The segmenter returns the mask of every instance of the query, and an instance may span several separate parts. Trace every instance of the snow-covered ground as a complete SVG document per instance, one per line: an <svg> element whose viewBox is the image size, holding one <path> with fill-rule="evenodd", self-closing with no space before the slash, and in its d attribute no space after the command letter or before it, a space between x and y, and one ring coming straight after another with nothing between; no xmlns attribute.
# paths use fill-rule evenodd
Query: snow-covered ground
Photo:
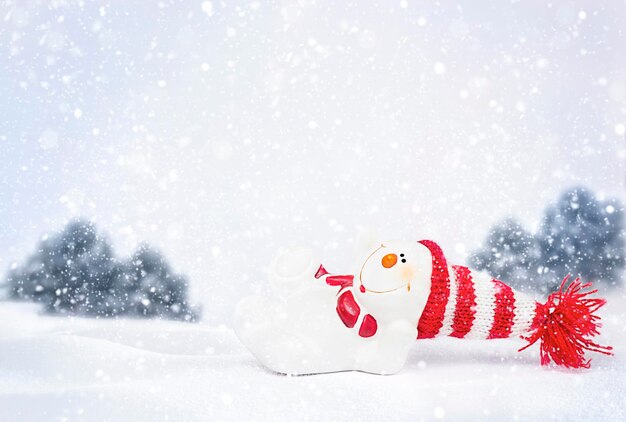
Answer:
<svg viewBox="0 0 626 422"><path fill-rule="evenodd" d="M394 376L379 376L360 373L349 373L296 377L281 376L263 369L241 345L230 328L181 323L131 320L112 321L40 316L32 305L1 302L0 307L0 421L108 421L327 420L539 420L626 420L626 361L622 352L626 343L626 293L612 293L603 314L605 320L602 341L613 345L617 351L614 357L594 356L592 370L572 371L539 367L537 348L518 354L516 350L522 343L516 340L474 341L447 338L416 342L404 371Z"/></svg>

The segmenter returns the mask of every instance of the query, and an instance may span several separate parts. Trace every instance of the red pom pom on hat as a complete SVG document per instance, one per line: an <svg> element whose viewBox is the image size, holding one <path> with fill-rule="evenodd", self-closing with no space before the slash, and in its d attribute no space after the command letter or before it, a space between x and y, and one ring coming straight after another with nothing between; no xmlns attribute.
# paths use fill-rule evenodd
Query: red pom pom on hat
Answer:
<svg viewBox="0 0 626 422"><path fill-rule="evenodd" d="M547 365L551 361L558 365L570 368L590 368L590 359L585 359L585 351L597 352L607 355L612 355L612 347L599 345L590 339L599 334L600 318L595 312L607 302L601 298L588 298L598 290L585 291L592 283L582 283L578 277L564 291L569 275L563 279L559 290L549 296L545 304L537 303L536 314L529 331L530 335L523 338L530 343L518 351L522 351L540 340L541 365Z"/></svg>

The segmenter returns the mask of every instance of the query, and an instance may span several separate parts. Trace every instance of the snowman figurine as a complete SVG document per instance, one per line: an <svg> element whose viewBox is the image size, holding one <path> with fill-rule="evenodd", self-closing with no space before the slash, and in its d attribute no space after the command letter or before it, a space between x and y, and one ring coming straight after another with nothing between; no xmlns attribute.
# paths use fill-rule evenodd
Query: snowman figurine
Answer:
<svg viewBox="0 0 626 422"><path fill-rule="evenodd" d="M541 362L546 365L550 360L567 367L588 367L590 362L583 357L585 349L610 355L610 347L600 346L589 339L597 333L599 317L594 313L605 301L586 297L596 291L583 292L589 285L574 281L564 292L565 279L560 291L552 294L546 303L539 303L484 273L472 271L465 266L449 265L442 250L433 240L370 243L353 272L346 275L330 274L307 249L290 250L277 257L269 267L269 279L273 292L272 300L259 296L245 298L238 305L235 317L235 331L240 340L265 367L282 374L311 374L353 370L379 374L391 374L400 371L415 340L444 336L490 339L524 336L530 345L541 339Z"/></svg>

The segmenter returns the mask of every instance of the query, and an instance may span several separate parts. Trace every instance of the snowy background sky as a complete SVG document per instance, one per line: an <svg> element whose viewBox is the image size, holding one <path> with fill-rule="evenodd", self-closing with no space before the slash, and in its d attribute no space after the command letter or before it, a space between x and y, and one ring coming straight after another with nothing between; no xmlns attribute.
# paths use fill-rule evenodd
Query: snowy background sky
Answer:
<svg viewBox="0 0 626 422"><path fill-rule="evenodd" d="M437 238L458 262L483 239L492 223L509 214L536 228L545 204L570 185L583 183L602 195L623 197L626 171L626 2L459 1L438 3L407 1L352 2L318 1L280 2L136 1L0 1L0 270L29 254L44 233L58 230L73 216L89 217L110 236L119 254L128 254L144 239L163 251L175 268L191 277L194 299L202 303L207 320L227 319L240 295L265 287L265 266L281 247L307 244L318 250L328 269L339 272L350 269L354 237L360 228L374 228L384 238Z"/></svg>

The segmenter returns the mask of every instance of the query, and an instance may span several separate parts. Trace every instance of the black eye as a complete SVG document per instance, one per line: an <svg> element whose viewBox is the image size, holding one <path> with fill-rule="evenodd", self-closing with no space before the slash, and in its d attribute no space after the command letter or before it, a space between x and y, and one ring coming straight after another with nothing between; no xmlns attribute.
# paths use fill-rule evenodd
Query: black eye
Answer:
<svg viewBox="0 0 626 422"><path fill-rule="evenodd" d="M406 259L402 259L401 261L402 263L406 263Z"/></svg>
<svg viewBox="0 0 626 422"><path fill-rule="evenodd" d="M404 254L402 253L401 252L400 257L404 257Z"/></svg>

